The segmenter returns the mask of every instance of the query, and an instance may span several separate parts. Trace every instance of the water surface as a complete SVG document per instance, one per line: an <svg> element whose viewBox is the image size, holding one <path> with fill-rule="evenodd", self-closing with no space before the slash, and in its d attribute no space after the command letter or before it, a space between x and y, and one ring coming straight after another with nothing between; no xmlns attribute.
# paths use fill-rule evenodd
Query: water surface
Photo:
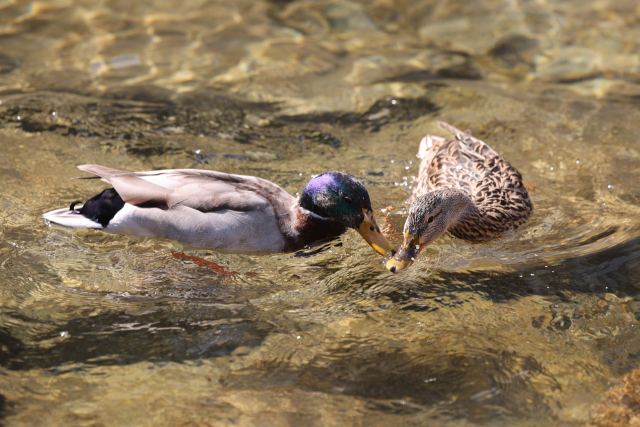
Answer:
<svg viewBox="0 0 640 427"><path fill-rule="evenodd" d="M71 2L0 2L0 405L3 425L426 425L582 425L614 379L639 367L640 348L636 316L640 316L640 147L640 72L638 2L382 1L289 1ZM512 234L478 245L445 236L423 251L424 257L403 274L391 275L380 258L352 230L329 244L298 253L255 256L184 250L171 242L47 226L39 215L101 191L103 182L76 181L78 164L95 163L128 170L193 167L260 176L277 183L295 196L312 176L330 169L352 173L368 187L379 221L389 225L391 239L399 240L418 163L415 154L424 133L446 136L436 120L471 129L518 168L530 189L536 212L528 224Z"/></svg>

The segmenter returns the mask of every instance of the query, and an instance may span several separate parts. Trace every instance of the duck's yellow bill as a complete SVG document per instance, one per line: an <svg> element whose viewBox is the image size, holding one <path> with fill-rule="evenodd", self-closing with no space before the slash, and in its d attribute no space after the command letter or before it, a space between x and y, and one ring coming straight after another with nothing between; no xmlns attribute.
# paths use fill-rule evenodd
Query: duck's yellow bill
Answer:
<svg viewBox="0 0 640 427"><path fill-rule="evenodd" d="M381 232L376 222L372 211L363 210L365 218L360 226L356 230L375 251L382 255L386 255L388 251L395 250L395 248Z"/></svg>
<svg viewBox="0 0 640 427"><path fill-rule="evenodd" d="M417 234L411 235L405 232L405 238L403 244L393 257L386 264L386 268L393 273L396 273L409 267L414 261L422 249L422 247L419 243L419 238Z"/></svg>

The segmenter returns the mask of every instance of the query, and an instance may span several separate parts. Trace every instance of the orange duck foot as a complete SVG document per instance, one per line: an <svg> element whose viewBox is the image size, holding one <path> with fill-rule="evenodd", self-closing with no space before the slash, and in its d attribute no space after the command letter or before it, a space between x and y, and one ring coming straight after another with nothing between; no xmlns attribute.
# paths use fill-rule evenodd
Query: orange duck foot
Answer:
<svg viewBox="0 0 640 427"><path fill-rule="evenodd" d="M206 260L200 257L186 255L186 254L174 251L170 251L172 255L177 258L184 258L188 259L192 261L197 265L201 267L207 267L209 268L218 274L226 276L231 276L241 274L235 271L231 271L226 267L220 265L214 262ZM247 275L253 275L251 272Z"/></svg>

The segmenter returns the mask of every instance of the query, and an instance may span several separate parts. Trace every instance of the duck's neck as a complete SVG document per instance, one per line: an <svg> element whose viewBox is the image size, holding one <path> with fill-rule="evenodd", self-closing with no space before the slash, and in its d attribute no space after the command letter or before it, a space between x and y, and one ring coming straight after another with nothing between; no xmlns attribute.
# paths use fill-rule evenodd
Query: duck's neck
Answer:
<svg viewBox="0 0 640 427"><path fill-rule="evenodd" d="M448 229L449 232L456 237L468 240L481 240L501 233L504 227L499 224L500 220L499 213L491 208L476 205L465 191L457 189L447 189L448 197L454 201L453 205L457 207L454 211L454 217Z"/></svg>
<svg viewBox="0 0 640 427"><path fill-rule="evenodd" d="M285 235L286 245L286 250L290 251L302 249L306 246L315 242L329 240L338 236L346 231L346 227L333 219L322 217L298 205L294 209L292 216L292 226Z"/></svg>

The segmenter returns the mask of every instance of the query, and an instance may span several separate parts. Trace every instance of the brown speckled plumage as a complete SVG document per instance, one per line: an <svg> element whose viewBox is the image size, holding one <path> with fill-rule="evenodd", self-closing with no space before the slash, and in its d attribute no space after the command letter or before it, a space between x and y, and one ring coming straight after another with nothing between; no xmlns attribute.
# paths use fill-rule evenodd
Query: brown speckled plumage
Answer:
<svg viewBox="0 0 640 427"><path fill-rule="evenodd" d="M439 121L441 126L453 134L454 138L448 140L428 134L421 142L418 156L422 159L416 185L410 200L409 215L404 227L404 243L387 265L388 270L395 272L408 268L422 249L447 231L458 238L475 241L495 237L518 227L526 222L532 214L533 206L518 171L510 165L508 161L484 142L472 136L470 132L463 132L448 124Z"/></svg>
<svg viewBox="0 0 640 427"><path fill-rule="evenodd" d="M530 218L533 210L532 204L519 172L502 156L482 141L443 122L438 122L442 127L453 134L454 138L448 140L428 135L422 141L419 154L422 158L418 180L409 203L414 203L419 196L433 191L449 189L458 189L469 197L476 209L465 209L459 217L457 223L451 225L448 230L454 236L469 240L481 240L497 236L522 225Z"/></svg>

